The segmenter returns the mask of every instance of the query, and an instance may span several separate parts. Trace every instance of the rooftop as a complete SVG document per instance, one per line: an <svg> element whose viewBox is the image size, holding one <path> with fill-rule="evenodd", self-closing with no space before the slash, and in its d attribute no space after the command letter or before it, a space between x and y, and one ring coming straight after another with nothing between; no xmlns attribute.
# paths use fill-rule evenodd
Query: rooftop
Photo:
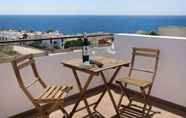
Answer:
<svg viewBox="0 0 186 118"><path fill-rule="evenodd" d="M114 34L114 39L116 53L114 54L109 53L108 48L110 47L101 47L95 48L96 55L110 57L118 59L127 60L131 60L131 51L132 47L137 47L160 48L160 58L158 70L156 78L152 90L151 98L153 102L153 111L161 112L154 114L153 118L181 118L186 117L186 101L185 103L186 95L184 94L186 79L184 79L186 76L185 69L186 71L185 52L186 46L186 42L185 38L179 37L148 36L141 35L127 34ZM20 89L16 81L12 68L9 63L2 63L0 66L1 77L0 82L0 99L1 97L0 106L0 118L9 117L13 116L16 117L31 115L36 115L33 111L33 106ZM81 51L73 51L75 52L61 53L53 55L48 55L36 57L36 63L39 71L42 77L46 83L52 85L57 84L73 85L74 89L67 100L66 106L69 112L79 92L77 88L77 84L71 71L60 64L63 61L81 57ZM102 81L99 80L99 77L96 77L95 81L91 83L90 90L88 94L89 100L91 103L97 99L101 89L102 89L103 85ZM111 105L108 95L105 95L104 99L100 105L99 110L106 118L111 117L115 115L113 108ZM56 118L61 117L62 112L58 111L54 111L50 116L52 118ZM114 95L114 97L118 102L118 89L113 85L112 91ZM127 67L119 73L118 78L122 76L126 76L128 72ZM84 110L76 114L75 118L78 118L86 115L86 111ZM28 79L32 77L28 70L24 70ZM87 75L79 74L83 83L86 77L87 79ZM112 71L105 71L106 75L109 76L111 75ZM37 89L32 91L36 94L38 93ZM125 100L122 102L127 103L127 101ZM149 63L148 61L143 63ZM4 92L6 89L6 93ZM144 76L140 75L142 77Z"/></svg>

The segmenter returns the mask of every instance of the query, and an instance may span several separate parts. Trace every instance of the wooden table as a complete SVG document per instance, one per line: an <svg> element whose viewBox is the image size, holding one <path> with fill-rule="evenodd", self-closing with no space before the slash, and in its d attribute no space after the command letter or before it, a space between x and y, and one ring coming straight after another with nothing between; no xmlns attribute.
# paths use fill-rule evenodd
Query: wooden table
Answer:
<svg viewBox="0 0 186 118"><path fill-rule="evenodd" d="M94 109L96 112L96 109L100 102L104 96L107 90L109 94L109 96L116 112L118 117L120 117L119 114L119 112L116 104L110 89L111 89L111 85L114 80L116 77L120 69L124 66L129 66L129 62L124 60L118 60L106 57L96 57L95 60L100 62L104 64L102 68L96 67L97 66L87 69L89 68L82 68L82 66L80 66L82 63L82 59L76 59L65 61L64 60L63 65L71 69L75 77L78 87L80 91L80 97L76 103L75 104L69 116L71 118L76 111L77 108L81 100L83 100L85 104L85 106L90 117L93 117L92 113L89 107L90 107L86 98L85 99L85 94L89 85L95 75L96 76L101 75L101 77L104 83L105 87L103 90L103 91L98 100L95 104ZM77 71L83 72L89 74L89 76L83 87L81 83L77 73ZM109 70L107 69L114 69L115 71L109 81L107 82L104 72L105 70Z"/></svg>

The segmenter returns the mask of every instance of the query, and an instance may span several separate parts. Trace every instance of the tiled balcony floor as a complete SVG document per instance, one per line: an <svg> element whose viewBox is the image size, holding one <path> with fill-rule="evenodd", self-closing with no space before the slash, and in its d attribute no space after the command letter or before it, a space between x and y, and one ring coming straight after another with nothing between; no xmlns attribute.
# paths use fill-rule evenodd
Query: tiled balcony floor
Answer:
<svg viewBox="0 0 186 118"><path fill-rule="evenodd" d="M105 118L109 118L114 116L115 113L111 102L109 97L107 93L104 97L104 98L101 103L98 107L97 109ZM161 113L159 114L160 113L154 114L153 118L184 118L180 116L169 112L161 109L159 108L154 107L153 106L152 111L156 111ZM74 118L81 118L87 115L87 111L85 110L78 112L74 115ZM61 110L60 112L59 110L54 112L50 115L50 118L61 118L62 116ZM98 95L88 98L88 101L91 103L95 102L98 98L99 94ZM113 92L114 96L116 101L118 102L119 98L119 95ZM68 110L66 111L71 111L71 110L73 106L74 105L71 105L66 108ZM81 102L80 107L85 105L83 103L83 102ZM127 99L124 99L123 102L127 103ZM141 104L139 103L138 103L139 105ZM92 110L92 107L91 108Z"/></svg>

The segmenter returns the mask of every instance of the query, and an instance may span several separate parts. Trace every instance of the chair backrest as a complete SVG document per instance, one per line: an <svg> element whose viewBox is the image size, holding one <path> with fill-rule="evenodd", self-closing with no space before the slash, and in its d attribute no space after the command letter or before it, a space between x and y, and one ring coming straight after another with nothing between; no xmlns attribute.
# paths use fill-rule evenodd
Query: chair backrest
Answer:
<svg viewBox="0 0 186 118"><path fill-rule="evenodd" d="M145 48L138 48L134 47L133 49L132 56L131 65L129 73L129 76L131 76L131 75L134 70L136 71L140 71L146 73L151 73L152 75L152 81L153 83L157 72L158 67L159 55L160 51L159 49ZM153 58L155 59L155 63L152 65L154 66L152 70L146 69L135 68L134 63L135 65L136 57L136 56L140 56L148 58Z"/></svg>
<svg viewBox="0 0 186 118"><path fill-rule="evenodd" d="M19 85L22 90L31 101L33 102L33 98L34 99L32 95L31 94L28 89L34 85L35 84L39 82L43 88L46 88L46 84L44 82L40 77L36 68L35 61L33 58L33 55L31 54L22 56L18 57L15 57L12 61L11 63L15 74L16 76L17 81ZM25 84L23 78L23 77L20 71L22 71L20 70L29 66L31 66L33 73L35 77L35 79L30 83L26 85ZM33 103L33 104L37 105L34 103Z"/></svg>

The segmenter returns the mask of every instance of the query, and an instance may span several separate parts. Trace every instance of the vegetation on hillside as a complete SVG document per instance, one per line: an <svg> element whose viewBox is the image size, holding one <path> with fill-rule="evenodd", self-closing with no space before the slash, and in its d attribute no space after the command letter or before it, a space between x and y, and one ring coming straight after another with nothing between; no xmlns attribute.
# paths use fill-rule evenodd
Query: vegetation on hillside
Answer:
<svg viewBox="0 0 186 118"><path fill-rule="evenodd" d="M29 46L40 49L46 49L46 46L42 45L41 42L42 41L34 41L33 43L29 44Z"/></svg>
<svg viewBox="0 0 186 118"><path fill-rule="evenodd" d="M83 40L79 39L77 40L75 40L65 41L64 48L66 49L72 47L79 47L83 46Z"/></svg>
<svg viewBox="0 0 186 118"><path fill-rule="evenodd" d="M141 30L140 30L136 32L137 34L148 35L158 36L159 34L155 31L146 32Z"/></svg>
<svg viewBox="0 0 186 118"><path fill-rule="evenodd" d="M17 52L13 50L11 46L0 46L0 57L8 56L12 56L19 55Z"/></svg>

